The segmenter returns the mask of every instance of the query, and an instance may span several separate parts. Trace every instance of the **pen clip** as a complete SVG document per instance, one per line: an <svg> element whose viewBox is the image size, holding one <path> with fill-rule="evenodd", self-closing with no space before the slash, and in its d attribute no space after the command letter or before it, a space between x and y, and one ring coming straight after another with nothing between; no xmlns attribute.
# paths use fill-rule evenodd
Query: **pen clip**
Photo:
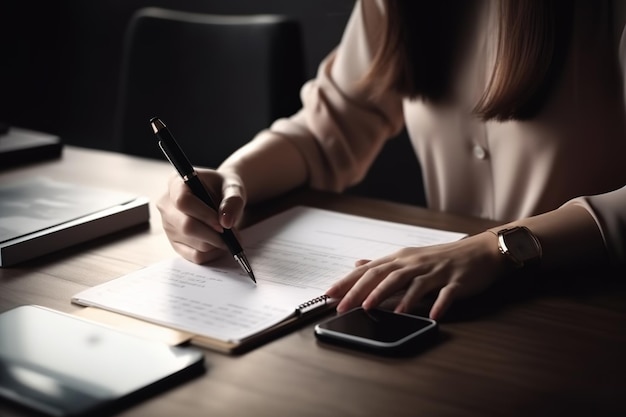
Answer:
<svg viewBox="0 0 626 417"><path fill-rule="evenodd" d="M162 152L170 163L170 164L174 166L174 164L170 158L168 153L165 149L161 140L159 140L158 143L158 145Z"/></svg>
<svg viewBox="0 0 626 417"><path fill-rule="evenodd" d="M184 172L182 169L183 165L178 162L175 157L165 143L161 140L159 140L158 145L161 150L171 165L173 165L178 172L181 177L186 181L189 175L194 172ZM191 166L188 162L186 166ZM186 159L183 154L182 157Z"/></svg>

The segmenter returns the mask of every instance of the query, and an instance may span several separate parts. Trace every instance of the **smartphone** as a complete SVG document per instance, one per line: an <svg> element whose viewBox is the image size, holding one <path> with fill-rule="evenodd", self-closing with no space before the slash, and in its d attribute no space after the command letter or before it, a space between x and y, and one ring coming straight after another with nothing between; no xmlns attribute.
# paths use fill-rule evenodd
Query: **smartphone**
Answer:
<svg viewBox="0 0 626 417"><path fill-rule="evenodd" d="M420 347L425 347L433 342L438 332L438 323L430 318L378 309L365 310L359 307L336 316L315 326L314 331L315 335L320 341L382 353L407 352L415 351Z"/></svg>

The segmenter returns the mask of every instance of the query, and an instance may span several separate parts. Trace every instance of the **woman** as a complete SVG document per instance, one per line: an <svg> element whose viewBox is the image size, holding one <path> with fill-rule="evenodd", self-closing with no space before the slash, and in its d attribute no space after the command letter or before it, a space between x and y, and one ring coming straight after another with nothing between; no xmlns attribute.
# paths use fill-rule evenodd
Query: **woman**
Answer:
<svg viewBox="0 0 626 417"><path fill-rule="evenodd" d="M515 269L570 267L577 262L594 264L623 263L626 257L626 170L622 163L626 151L625 112L618 54L623 14L606 1L445 1L431 2L362 0L357 2L339 46L321 63L317 76L302 88L303 109L292 117L279 120L226 160L216 171L201 170L202 180L223 198L217 214L192 196L177 177L158 204L168 236L177 253L193 262L204 263L216 257L224 247L216 233L237 223L246 204L266 200L303 185L337 192L360 181L386 141L406 126L422 167L428 204L432 209L492 219L504 222L502 226L451 244L422 248L406 248L379 259L357 261L355 270L327 290L328 295L342 299L337 308L339 313L360 304L369 309L400 290L405 291L395 311L409 311L426 293L438 293L429 316L438 320L455 299L477 294Z"/></svg>

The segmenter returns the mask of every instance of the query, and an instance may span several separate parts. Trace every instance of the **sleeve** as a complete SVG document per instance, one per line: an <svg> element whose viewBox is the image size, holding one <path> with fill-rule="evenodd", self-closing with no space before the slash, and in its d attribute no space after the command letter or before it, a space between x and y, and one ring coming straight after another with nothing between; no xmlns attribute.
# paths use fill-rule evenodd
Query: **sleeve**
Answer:
<svg viewBox="0 0 626 417"><path fill-rule="evenodd" d="M316 77L305 84L301 90L302 109L292 117L276 120L267 131L260 132L258 136L279 135L291 141L301 152L307 165L310 187L334 191L340 191L362 179L387 140L398 134L404 123L402 112L402 98L392 93L372 101L368 92L368 86L360 81L369 68L384 19L384 10L378 2L368 0L356 2L340 43L320 64Z"/></svg>
<svg viewBox="0 0 626 417"><path fill-rule="evenodd" d="M572 200L565 204L575 204L587 209L594 218L601 232L611 263L616 264L626 264L626 186L621 188L612 192L593 196L581 197Z"/></svg>

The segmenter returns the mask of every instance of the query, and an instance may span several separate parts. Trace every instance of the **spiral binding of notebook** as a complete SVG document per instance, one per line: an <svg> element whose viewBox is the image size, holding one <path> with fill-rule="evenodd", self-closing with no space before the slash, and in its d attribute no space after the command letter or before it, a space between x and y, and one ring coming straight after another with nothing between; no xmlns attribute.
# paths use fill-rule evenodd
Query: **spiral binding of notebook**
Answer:
<svg viewBox="0 0 626 417"><path fill-rule="evenodd" d="M321 295L299 305L296 310L299 315L302 315L314 310L322 306L330 305L334 303L333 299L327 295Z"/></svg>

